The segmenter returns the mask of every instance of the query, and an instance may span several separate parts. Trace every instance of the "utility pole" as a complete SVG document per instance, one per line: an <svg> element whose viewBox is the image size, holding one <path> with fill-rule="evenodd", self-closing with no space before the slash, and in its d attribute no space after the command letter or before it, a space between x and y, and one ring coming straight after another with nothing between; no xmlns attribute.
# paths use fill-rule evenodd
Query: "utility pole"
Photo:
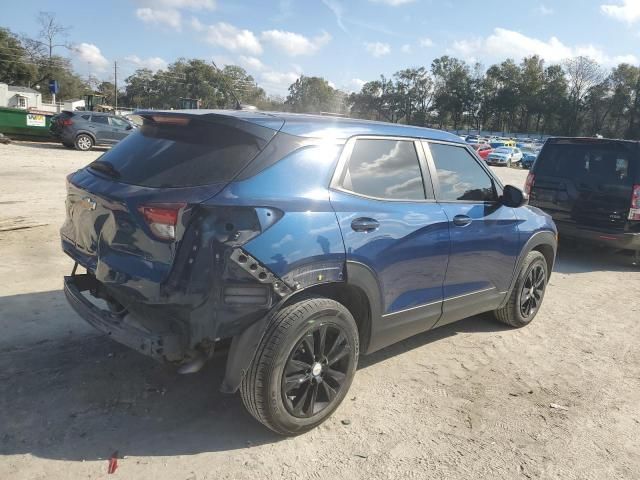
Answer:
<svg viewBox="0 0 640 480"><path fill-rule="evenodd" d="M117 61L114 61L114 103L115 101L114 110L114 114L117 114L118 100L117 76Z"/></svg>

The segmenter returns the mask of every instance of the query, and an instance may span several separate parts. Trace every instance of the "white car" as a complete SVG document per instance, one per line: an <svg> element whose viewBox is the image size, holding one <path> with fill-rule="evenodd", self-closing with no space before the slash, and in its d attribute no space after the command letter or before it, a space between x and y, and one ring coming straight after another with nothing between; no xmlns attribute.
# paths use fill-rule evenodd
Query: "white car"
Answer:
<svg viewBox="0 0 640 480"><path fill-rule="evenodd" d="M499 147L489 154L486 160L487 163L491 165L498 165L511 166L518 163L522 160L523 154L519 148L513 147Z"/></svg>

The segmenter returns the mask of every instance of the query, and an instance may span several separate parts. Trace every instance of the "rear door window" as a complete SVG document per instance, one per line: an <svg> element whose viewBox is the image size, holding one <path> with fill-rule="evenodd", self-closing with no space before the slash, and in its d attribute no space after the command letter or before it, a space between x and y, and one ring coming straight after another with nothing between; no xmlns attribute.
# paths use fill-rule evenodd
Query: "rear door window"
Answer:
<svg viewBox="0 0 640 480"><path fill-rule="evenodd" d="M105 116L92 115L91 120L94 123L103 124L107 125L108 123L108 118Z"/></svg>
<svg viewBox="0 0 640 480"><path fill-rule="evenodd" d="M634 183L638 161L638 153L637 148L634 144L621 142L575 143L548 143L543 150L544 154L540 156L536 164L536 175L572 179L577 186L581 185L593 188L597 185L630 185Z"/></svg>
<svg viewBox="0 0 640 480"><path fill-rule="evenodd" d="M106 163L114 178L121 182L150 187L183 187L203 185L230 181L258 155L275 134L275 130L230 117L212 116L202 119L195 116L160 115L153 118L146 118L142 126L99 158L96 162Z"/></svg>
<svg viewBox="0 0 640 480"><path fill-rule="evenodd" d="M414 142L410 140L368 139L358 139L355 143L352 152L342 173L339 184L342 189L365 196L382 199L397 200L425 200L425 193L421 169Z"/></svg>

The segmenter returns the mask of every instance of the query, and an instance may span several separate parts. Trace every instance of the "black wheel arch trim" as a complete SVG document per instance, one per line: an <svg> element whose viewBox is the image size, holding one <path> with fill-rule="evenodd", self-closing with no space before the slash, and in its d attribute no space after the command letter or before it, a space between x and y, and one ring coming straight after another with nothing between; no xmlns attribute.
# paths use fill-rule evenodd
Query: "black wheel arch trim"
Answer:
<svg viewBox="0 0 640 480"><path fill-rule="evenodd" d="M372 270L363 263L352 261L345 261L346 279L342 281L317 283L297 290L279 300L265 316L245 329L241 334L233 337L227 358L224 378L220 388L222 393L235 393L238 389L245 374L248 370L258 348L267 330L270 319L285 304L308 295L310 290L321 285L350 285L360 288L366 296L369 303L370 322L364 332L365 337L360 348L362 354L370 353L366 349L371 343L371 337L382 320L381 292L377 278Z"/></svg>
<svg viewBox="0 0 640 480"><path fill-rule="evenodd" d="M553 251L553 256L550 267L548 270L548 277L550 277L555 261L557 250L557 240L556 233L550 230L545 230L536 232L527 240L523 246L517 259L507 293L499 308L502 308L508 301L516 282L526 256L533 250L542 245L545 245L551 247Z"/></svg>

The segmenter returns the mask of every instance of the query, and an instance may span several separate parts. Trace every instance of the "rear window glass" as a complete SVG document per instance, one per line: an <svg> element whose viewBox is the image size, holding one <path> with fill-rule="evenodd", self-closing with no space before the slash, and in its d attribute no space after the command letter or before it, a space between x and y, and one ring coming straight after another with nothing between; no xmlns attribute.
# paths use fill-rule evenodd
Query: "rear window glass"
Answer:
<svg viewBox="0 0 640 480"><path fill-rule="evenodd" d="M217 118L202 120L188 116L187 124L179 125L160 124L147 119L140 128L103 155L96 161L106 163L115 172L113 176L120 182L151 187L188 187L229 181L256 157L277 131L247 122L231 118Z"/></svg>
<svg viewBox="0 0 640 480"><path fill-rule="evenodd" d="M581 183L594 184L615 184L628 185L633 184L637 169L637 146L630 143L612 142L610 143L552 143L545 146L543 155L540 156L536 164L535 173L541 175L572 179Z"/></svg>

